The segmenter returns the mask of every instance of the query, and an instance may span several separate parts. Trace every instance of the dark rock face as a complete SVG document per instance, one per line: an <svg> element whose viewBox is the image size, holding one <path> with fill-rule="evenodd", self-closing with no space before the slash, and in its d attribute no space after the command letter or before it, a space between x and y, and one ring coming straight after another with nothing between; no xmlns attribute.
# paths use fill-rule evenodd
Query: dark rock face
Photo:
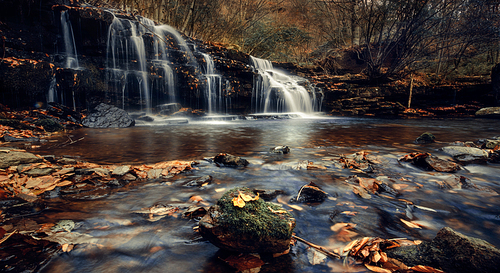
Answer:
<svg viewBox="0 0 500 273"><path fill-rule="evenodd" d="M86 117L82 122L82 125L92 128L103 128L116 127L121 128L133 126L135 122L128 114L127 112L119 108L101 103L94 110L95 112Z"/></svg>
<svg viewBox="0 0 500 273"><path fill-rule="evenodd" d="M251 253L281 253L289 249L292 233L295 226L295 220L286 210L275 204L265 202L247 188L237 188L227 192L218 200L216 205L212 206L204 217L199 221L200 231L201 235L219 248L231 251ZM236 206L235 199L250 200L248 201L243 201L243 207ZM252 200L246 199L248 195Z"/></svg>
<svg viewBox="0 0 500 273"><path fill-rule="evenodd" d="M311 182L310 183L301 187L297 196L292 199L291 201L296 202L323 202L327 197L327 193L319 188L315 183Z"/></svg>
<svg viewBox="0 0 500 273"><path fill-rule="evenodd" d="M246 159L236 156L229 154L221 153L214 157L214 162L221 165L231 167L244 167L248 165L249 165L249 163Z"/></svg>
<svg viewBox="0 0 500 273"><path fill-rule="evenodd" d="M270 149L271 154L272 153L279 154L286 154L290 153L290 148L287 146L277 146L275 147Z"/></svg>
<svg viewBox="0 0 500 273"><path fill-rule="evenodd" d="M402 161L410 161L415 165L428 170L434 170L440 172L454 172L462 169L461 168L460 165L456 164L456 163L441 159L428 153L412 153L405 156L400 159Z"/></svg>
<svg viewBox="0 0 500 273"><path fill-rule="evenodd" d="M483 240L467 236L457 232L447 227L439 231L435 238L430 242L424 242L419 245L395 248L387 251L388 256L400 260L408 266L421 265L428 265L436 268L440 268L446 272L497 272L500 267L500 250Z"/></svg>

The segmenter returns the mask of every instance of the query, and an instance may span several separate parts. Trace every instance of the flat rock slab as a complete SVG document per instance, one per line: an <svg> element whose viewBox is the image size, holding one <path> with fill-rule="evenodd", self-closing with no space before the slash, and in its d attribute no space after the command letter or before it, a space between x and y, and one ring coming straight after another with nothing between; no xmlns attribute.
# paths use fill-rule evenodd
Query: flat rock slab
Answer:
<svg viewBox="0 0 500 273"><path fill-rule="evenodd" d="M490 118L500 118L500 107L485 107L487 108L483 108L477 111L475 114L477 117Z"/></svg>
<svg viewBox="0 0 500 273"><path fill-rule="evenodd" d="M442 151L454 157L453 158L461 163L466 164L481 163L485 163L488 159L488 152L478 148L458 146L448 146L441 149L444 150Z"/></svg>
<svg viewBox="0 0 500 273"><path fill-rule="evenodd" d="M41 162L44 160L40 157L38 157L31 153L20 151L15 150L13 149L4 148L0 149L0 169L5 169L11 166L16 166L21 164L36 163Z"/></svg>

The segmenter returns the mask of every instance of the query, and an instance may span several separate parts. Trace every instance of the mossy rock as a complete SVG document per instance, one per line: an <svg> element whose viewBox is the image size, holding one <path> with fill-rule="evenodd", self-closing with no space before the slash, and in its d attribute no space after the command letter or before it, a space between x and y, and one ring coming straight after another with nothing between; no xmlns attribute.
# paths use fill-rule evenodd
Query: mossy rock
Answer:
<svg viewBox="0 0 500 273"><path fill-rule="evenodd" d="M289 249L293 229L295 226L295 220L289 212L285 210L279 205L267 202L260 198L251 201L245 202L243 207L234 206L233 199L238 197L240 193L255 198L257 195L247 188L235 188L225 193L200 221L200 233L213 244L222 249L239 252L256 253L281 253Z"/></svg>

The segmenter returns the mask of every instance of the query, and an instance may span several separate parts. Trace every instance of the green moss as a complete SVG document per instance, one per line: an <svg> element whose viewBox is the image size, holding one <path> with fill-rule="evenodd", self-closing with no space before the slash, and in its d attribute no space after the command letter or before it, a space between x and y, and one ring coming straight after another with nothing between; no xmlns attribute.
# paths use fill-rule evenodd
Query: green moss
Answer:
<svg viewBox="0 0 500 273"><path fill-rule="evenodd" d="M281 239L286 239L291 238L293 227L290 226L290 222L294 223L293 217L280 206L276 204L266 202L260 198L254 201L245 202L245 206L242 208L235 206L232 201L234 197L237 197L240 192L255 196L255 195L249 188L236 188L227 192L218 200L218 204L221 209L222 214L219 220L219 224L229 231L239 234L244 234L256 238L262 238L271 237ZM280 211L280 213L275 213L271 210Z"/></svg>

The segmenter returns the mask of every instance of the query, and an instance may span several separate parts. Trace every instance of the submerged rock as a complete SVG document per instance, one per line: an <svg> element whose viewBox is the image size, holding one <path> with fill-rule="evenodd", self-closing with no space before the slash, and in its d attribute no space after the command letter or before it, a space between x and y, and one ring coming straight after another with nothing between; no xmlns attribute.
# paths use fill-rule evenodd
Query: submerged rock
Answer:
<svg viewBox="0 0 500 273"><path fill-rule="evenodd" d="M461 163L465 164L484 163L488 160L488 152L485 151L478 148L468 147L452 146L448 146L441 149L446 153L454 157L453 158Z"/></svg>
<svg viewBox="0 0 500 273"><path fill-rule="evenodd" d="M431 143L435 142L435 136L432 134L428 132L426 132L422 134L415 140L415 143L420 144L424 144Z"/></svg>
<svg viewBox="0 0 500 273"><path fill-rule="evenodd" d="M445 160L439 158L428 153L411 153L399 159L402 161L410 161L415 165L420 167L426 169L434 170L440 172L454 172L459 170L462 168L458 164Z"/></svg>
<svg viewBox="0 0 500 273"><path fill-rule="evenodd" d="M244 167L248 165L249 165L249 163L246 159L236 156L230 154L220 153L214 157L214 162L221 165L225 166L234 167Z"/></svg>
<svg viewBox="0 0 500 273"><path fill-rule="evenodd" d="M446 272L497 272L500 267L500 250L483 240L467 236L455 231L449 227L445 227L440 230L431 242L424 242L418 245L405 246L391 249L387 251L387 255L392 258L398 259L408 266L421 265L428 265L436 268L440 268Z"/></svg>
<svg viewBox="0 0 500 273"><path fill-rule="evenodd" d="M298 193L299 194L290 201L294 202L323 202L327 197L327 193L319 188L315 183L311 182L310 183L303 186L301 188Z"/></svg>
<svg viewBox="0 0 500 273"><path fill-rule="evenodd" d="M184 186L189 187L202 187L207 185L211 183L213 179L212 176L208 175L204 175L206 176L203 176L193 180L191 180L185 183Z"/></svg>
<svg viewBox="0 0 500 273"><path fill-rule="evenodd" d="M270 153L279 154L286 154L290 153L290 148L287 146L277 146L275 147L270 149Z"/></svg>
<svg viewBox="0 0 500 273"><path fill-rule="evenodd" d="M92 128L123 128L133 126L135 122L128 114L125 110L109 105L102 103L95 107L93 113L83 119L82 124L84 126Z"/></svg>
<svg viewBox="0 0 500 273"><path fill-rule="evenodd" d="M249 188L236 188L226 192L199 222L200 230L201 235L219 248L231 251L250 253L281 253L289 249L292 233L295 226L295 219L285 210L281 206L271 203L266 202L253 193Z"/></svg>

